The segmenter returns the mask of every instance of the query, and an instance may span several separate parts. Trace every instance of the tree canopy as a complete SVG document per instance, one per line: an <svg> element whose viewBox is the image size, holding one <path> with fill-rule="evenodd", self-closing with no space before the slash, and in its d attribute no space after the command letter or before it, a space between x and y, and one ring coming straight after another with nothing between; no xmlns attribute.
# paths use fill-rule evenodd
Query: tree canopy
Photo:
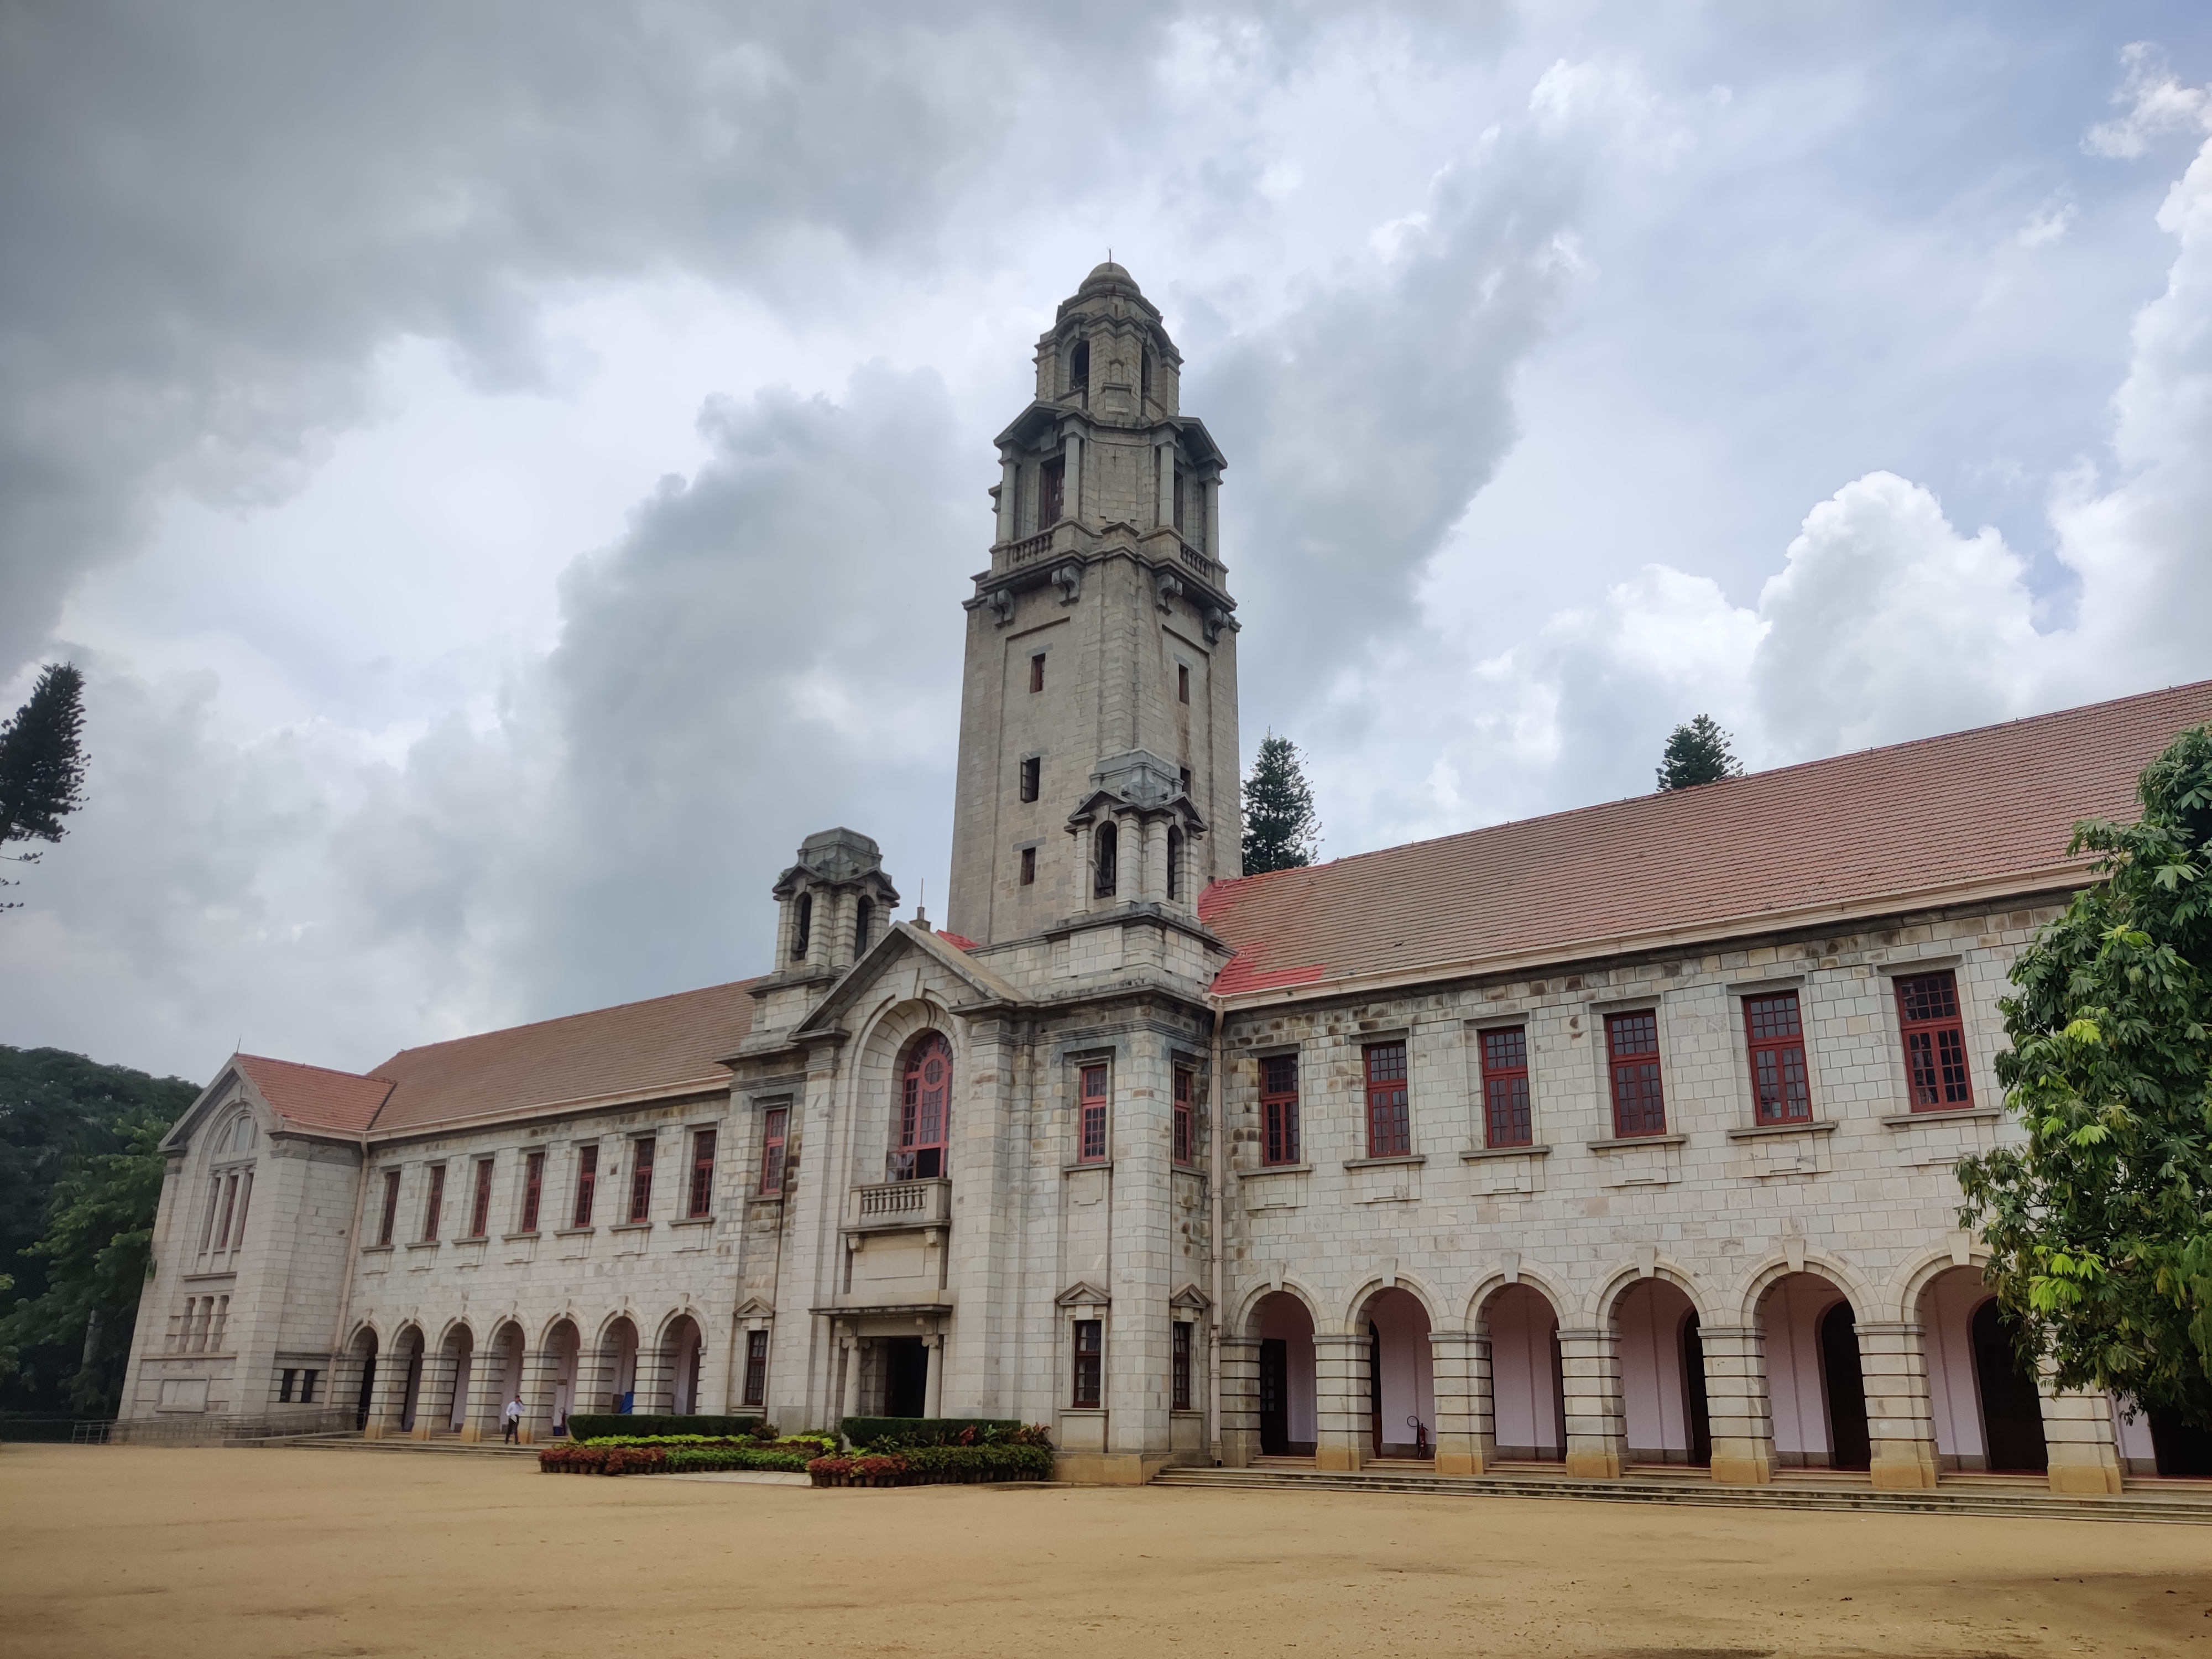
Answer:
<svg viewBox="0 0 2212 1659"><path fill-rule="evenodd" d="M1320 826L1310 787L1303 773L1300 755L1291 741L1268 732L1262 740L1251 774L1243 785L1243 871L1247 875L1309 866L1318 854Z"/></svg>
<svg viewBox="0 0 2212 1659"><path fill-rule="evenodd" d="M1708 715L1701 714L1687 723L1677 726L1668 737L1656 775L1658 791L1663 792L1688 787L1742 775L1742 768L1731 751L1732 737Z"/></svg>
<svg viewBox="0 0 2212 1659"><path fill-rule="evenodd" d="M61 820L82 805L85 760L81 749L82 673L70 664L46 665L25 704L0 727L0 848L26 841L58 842L66 832ZM36 862L39 853L10 855L15 863ZM0 910L19 908L8 902Z"/></svg>
<svg viewBox="0 0 2212 1659"><path fill-rule="evenodd" d="M1992 1255L1987 1277L2019 1323L2024 1348L2054 1363L2060 1386L2106 1389L2212 1427L2212 726L2186 731L2140 776L2138 822L2079 823L2070 849L2094 853L2100 883L2081 890L2014 963L2010 977L2019 994L2001 1002L2009 1044L1996 1067L2028 1140L1963 1160L1961 1224L1979 1231Z"/></svg>

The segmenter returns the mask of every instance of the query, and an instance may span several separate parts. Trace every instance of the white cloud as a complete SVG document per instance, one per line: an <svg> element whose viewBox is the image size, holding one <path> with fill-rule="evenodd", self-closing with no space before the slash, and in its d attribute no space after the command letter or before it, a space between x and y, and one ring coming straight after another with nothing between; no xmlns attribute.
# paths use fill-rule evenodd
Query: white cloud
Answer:
<svg viewBox="0 0 2212 1659"><path fill-rule="evenodd" d="M2136 42L2124 48L2122 56L2129 71L2113 101L2130 105L2127 112L2118 120L2093 126L2084 137L2084 148L2093 154L2125 160L2142 156L2154 138L2172 133L2212 130L2212 88L2185 86L2167 65L2163 53L2149 42Z"/></svg>

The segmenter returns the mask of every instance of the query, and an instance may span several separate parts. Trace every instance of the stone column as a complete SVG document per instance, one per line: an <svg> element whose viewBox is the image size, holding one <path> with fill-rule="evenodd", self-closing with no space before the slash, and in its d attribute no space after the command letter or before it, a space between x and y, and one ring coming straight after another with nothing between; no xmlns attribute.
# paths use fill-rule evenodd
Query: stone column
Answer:
<svg viewBox="0 0 2212 1659"><path fill-rule="evenodd" d="M936 1419L942 1415L942 1389L944 1369L944 1339L941 1334L933 1333L923 1337L927 1364L925 1389L924 1417Z"/></svg>
<svg viewBox="0 0 2212 1659"><path fill-rule="evenodd" d="M1204 550L1212 558L1218 560L1218 477L1209 477L1203 484L1203 537Z"/></svg>
<svg viewBox="0 0 2212 1659"><path fill-rule="evenodd" d="M1435 1457L1438 1474L1480 1475L1496 1459L1489 1338L1469 1331L1440 1327L1431 1332L1436 1419Z"/></svg>
<svg viewBox="0 0 2212 1659"><path fill-rule="evenodd" d="M1369 1338L1364 1334L1319 1334L1315 1336L1316 1360L1316 1468L1322 1470L1356 1471L1363 1466L1371 1436Z"/></svg>
<svg viewBox="0 0 2212 1659"><path fill-rule="evenodd" d="M363 1431L363 1438L374 1439L398 1433L398 1425L404 1407L410 1363L404 1354L396 1348L380 1354L374 1382L369 1418Z"/></svg>
<svg viewBox="0 0 2212 1659"><path fill-rule="evenodd" d="M1128 827L1142 838L1141 886L1136 896L1147 902L1164 903L1167 896L1168 841L1170 821L1164 817L1151 821L1131 819Z"/></svg>
<svg viewBox="0 0 2212 1659"><path fill-rule="evenodd" d="M2052 1492L2073 1495L2117 1495L2124 1490L2123 1473L2116 1443L2110 1397L2100 1391L2053 1389L2046 1377L2039 1385L2042 1419L2048 1455L2048 1483Z"/></svg>
<svg viewBox="0 0 2212 1659"><path fill-rule="evenodd" d="M1933 1489L1940 1465L1933 1433L1923 1328L1917 1324L1861 1323L1856 1327L1871 1443L1870 1481L1875 1487L1887 1489Z"/></svg>
<svg viewBox="0 0 2212 1659"><path fill-rule="evenodd" d="M1259 1452L1258 1391L1260 1343L1257 1339L1224 1336L1219 1338L1222 1382L1220 1438L1222 1460L1225 1467L1248 1468Z"/></svg>
<svg viewBox="0 0 2212 1659"><path fill-rule="evenodd" d="M1011 457L1002 458L1002 478L997 507L997 540L1002 544L1017 539L1020 533L1017 516L1018 489L1018 462Z"/></svg>
<svg viewBox="0 0 2212 1659"><path fill-rule="evenodd" d="M842 1384L841 1420L858 1415L862 1369L862 1349L859 1338L848 1336L842 1342L845 1369Z"/></svg>
<svg viewBox="0 0 2212 1659"><path fill-rule="evenodd" d="M462 1437L471 1442L501 1437L501 1417L506 1401L504 1385L506 1353L501 1347L491 1346L476 1355L470 1380L470 1393Z"/></svg>
<svg viewBox="0 0 2212 1659"><path fill-rule="evenodd" d="M1585 1478L1619 1479L1626 1463L1626 1433L1617 1332L1610 1328L1559 1330L1567 1474Z"/></svg>
<svg viewBox="0 0 2212 1659"><path fill-rule="evenodd" d="M434 1352L424 1351L410 1437L425 1441L443 1426L450 1412L450 1390L453 1379L453 1359L444 1348Z"/></svg>
<svg viewBox="0 0 2212 1659"><path fill-rule="evenodd" d="M1754 1327L1704 1327L1700 1332L1705 1374L1711 1447L1711 1478L1717 1483L1736 1485L1765 1484L1772 1480L1774 1455L1762 1330Z"/></svg>
<svg viewBox="0 0 2212 1659"><path fill-rule="evenodd" d="M1170 441L1156 444L1156 526L1165 528L1173 526L1173 494L1175 465L1174 444Z"/></svg>
<svg viewBox="0 0 2212 1659"><path fill-rule="evenodd" d="M636 1360L634 1411L640 1413L665 1413L672 1410L673 1348L665 1344L647 1346L641 1340Z"/></svg>
<svg viewBox="0 0 2212 1659"><path fill-rule="evenodd" d="M1063 482L1063 517L1079 521L1082 515L1083 483L1083 440L1079 434L1071 433L1065 439Z"/></svg>

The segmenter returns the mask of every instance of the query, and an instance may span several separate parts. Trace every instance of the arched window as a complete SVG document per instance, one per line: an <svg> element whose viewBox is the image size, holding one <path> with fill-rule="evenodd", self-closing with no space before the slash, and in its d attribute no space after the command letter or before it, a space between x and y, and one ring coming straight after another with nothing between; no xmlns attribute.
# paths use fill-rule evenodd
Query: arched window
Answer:
<svg viewBox="0 0 2212 1659"><path fill-rule="evenodd" d="M945 1175L945 1154L949 1132L951 1056L949 1042L942 1034L930 1031L915 1040L908 1048L902 1072L896 1146L889 1158L889 1178L895 1181L934 1179Z"/></svg>
<svg viewBox="0 0 2212 1659"><path fill-rule="evenodd" d="M791 955L793 961L804 961L809 954L812 912L812 897L811 893L803 893L799 896Z"/></svg>
<svg viewBox="0 0 2212 1659"><path fill-rule="evenodd" d="M1087 342L1078 342L1070 356L1070 388L1073 392L1087 396L1090 372L1090 349Z"/></svg>
<svg viewBox="0 0 2212 1659"><path fill-rule="evenodd" d="M1167 898L1172 902L1179 901L1183 897L1182 871L1183 854L1183 836L1180 829L1171 826L1167 832L1165 883Z"/></svg>
<svg viewBox="0 0 2212 1659"><path fill-rule="evenodd" d="M1095 892L1097 897L1115 896L1117 889L1118 829L1111 822L1100 824L1094 836Z"/></svg>
<svg viewBox="0 0 2212 1659"><path fill-rule="evenodd" d="M866 952L868 947L873 917L873 904L872 899L864 896L857 900L854 953L856 959Z"/></svg>

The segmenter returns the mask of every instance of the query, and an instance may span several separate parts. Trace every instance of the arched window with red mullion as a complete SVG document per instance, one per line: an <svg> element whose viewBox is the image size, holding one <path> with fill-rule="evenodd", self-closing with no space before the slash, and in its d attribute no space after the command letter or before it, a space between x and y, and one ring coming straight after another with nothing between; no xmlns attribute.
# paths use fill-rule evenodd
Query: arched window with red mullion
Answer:
<svg viewBox="0 0 2212 1659"><path fill-rule="evenodd" d="M908 1047L902 1068L896 1146L890 1155L889 1178L895 1181L935 1179L945 1174L945 1151L949 1133L951 1056L949 1043L941 1033L927 1032Z"/></svg>

